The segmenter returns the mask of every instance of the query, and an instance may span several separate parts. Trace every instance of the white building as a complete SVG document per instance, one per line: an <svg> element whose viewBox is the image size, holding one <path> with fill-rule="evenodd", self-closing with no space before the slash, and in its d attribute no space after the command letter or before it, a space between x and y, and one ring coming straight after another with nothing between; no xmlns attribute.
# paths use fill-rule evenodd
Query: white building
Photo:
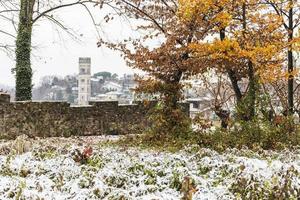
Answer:
<svg viewBox="0 0 300 200"><path fill-rule="evenodd" d="M121 92L116 91L113 91L106 93L108 100L112 100L116 101L120 99L120 97L124 94Z"/></svg>
<svg viewBox="0 0 300 200"><path fill-rule="evenodd" d="M107 90L110 91L115 91L119 92L122 91L122 86L117 83L111 82L112 81L109 81L105 82L103 86L102 87L102 88Z"/></svg>
<svg viewBox="0 0 300 200"><path fill-rule="evenodd" d="M87 58L79 58L79 66L78 85L78 105L83 106L85 106L89 104L89 102L91 95L91 58Z"/></svg>

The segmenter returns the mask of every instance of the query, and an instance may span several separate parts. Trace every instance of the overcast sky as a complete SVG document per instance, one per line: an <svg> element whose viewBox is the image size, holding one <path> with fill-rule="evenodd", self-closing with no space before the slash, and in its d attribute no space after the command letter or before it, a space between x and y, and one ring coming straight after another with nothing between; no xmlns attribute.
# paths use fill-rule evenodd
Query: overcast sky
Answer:
<svg viewBox="0 0 300 200"><path fill-rule="evenodd" d="M66 34L61 32L61 30L57 31L57 27L46 20L42 20L37 23L33 30L33 45L35 46L32 53L32 67L34 72L33 83L38 84L42 76L49 75L55 75L64 76L70 74L76 74L78 70L78 57L92 57L92 73L103 71L108 71L117 73L121 75L125 73L133 73L133 70L126 66L125 62L118 53L105 48L98 48L96 44L98 40L97 32L87 12L81 7L77 6L78 7L65 8L56 13L60 15L59 16L68 27L72 27L80 37L81 42L75 41ZM125 37L134 33L127 22L118 19L108 24L102 22L100 36L113 41L120 40ZM11 72L12 67L14 67L14 60L6 55L6 54L0 51L0 84L3 84L13 86L15 81L14 75ZM99 23L103 17L107 13L107 9L104 10L92 9ZM0 41L5 41L9 39L0 33Z"/></svg>

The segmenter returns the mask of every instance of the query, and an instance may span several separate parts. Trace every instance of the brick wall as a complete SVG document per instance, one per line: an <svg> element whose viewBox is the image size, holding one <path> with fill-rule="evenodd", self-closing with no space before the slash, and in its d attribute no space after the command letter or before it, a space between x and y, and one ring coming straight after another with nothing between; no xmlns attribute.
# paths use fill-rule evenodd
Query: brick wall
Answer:
<svg viewBox="0 0 300 200"><path fill-rule="evenodd" d="M87 107L70 107L69 103L59 102L9 102L9 99L0 94L0 138L7 138L12 139L19 135L24 134L31 136L45 137L56 136L87 135L117 134L136 133L140 129L148 125L146 114L155 104L155 101L145 107L140 101L133 105L118 105L118 102L91 102L91 106ZM185 111L188 112L189 106L185 104Z"/></svg>

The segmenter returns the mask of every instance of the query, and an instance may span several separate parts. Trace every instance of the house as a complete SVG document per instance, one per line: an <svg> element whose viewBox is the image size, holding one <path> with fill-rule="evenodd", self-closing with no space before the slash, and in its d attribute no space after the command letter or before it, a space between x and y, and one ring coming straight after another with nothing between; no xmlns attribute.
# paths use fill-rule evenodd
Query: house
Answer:
<svg viewBox="0 0 300 200"><path fill-rule="evenodd" d="M112 91L105 94L106 95L108 100L119 100L120 99L122 95L125 95L121 92L116 91Z"/></svg>
<svg viewBox="0 0 300 200"><path fill-rule="evenodd" d="M102 89L106 90L107 91L114 91L121 92L122 90L122 86L117 83L109 81L108 81L104 83L102 87Z"/></svg>
<svg viewBox="0 0 300 200"><path fill-rule="evenodd" d="M202 114L204 118L209 119L214 119L215 117L213 110L212 111L211 106L214 100L213 98L208 96L204 96L204 97L193 98L189 98L184 101L190 104L190 114L191 118L193 118L197 116L198 114Z"/></svg>

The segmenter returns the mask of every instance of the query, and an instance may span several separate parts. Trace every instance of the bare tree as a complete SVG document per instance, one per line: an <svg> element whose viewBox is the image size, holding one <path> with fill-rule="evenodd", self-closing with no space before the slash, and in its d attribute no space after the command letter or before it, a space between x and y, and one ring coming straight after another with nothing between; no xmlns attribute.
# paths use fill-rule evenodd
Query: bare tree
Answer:
<svg viewBox="0 0 300 200"><path fill-rule="evenodd" d="M0 0L0 24L2 25L0 28L0 38L1 36L0 45L0 50L6 52L9 56L13 56L14 46L13 42L16 38L16 33L17 15L19 11L18 5L14 1L8 0ZM8 26L8 25L12 25L13 26Z"/></svg>
<svg viewBox="0 0 300 200"><path fill-rule="evenodd" d="M27 100L31 100L32 94L32 73L30 55L31 57L32 41L32 31L35 26L34 26L40 19L45 18L49 20L62 30L66 32L74 38L77 38L75 33L70 29L59 19L53 14L56 11L67 7L80 6L88 13L95 26L96 24L92 14L92 13L89 9L88 4L92 4L94 6L102 7L104 3L104 0L62 0L58 1L54 0L0 0L0 20L4 21L7 23L12 24L14 31L8 31L0 28L0 34L4 34L5 36L10 37L14 40L16 40L15 45L0 41L0 49L12 53L15 48L16 66L14 69L16 76L16 101Z"/></svg>
<svg viewBox="0 0 300 200"><path fill-rule="evenodd" d="M218 74L212 73L211 75L207 74L203 74L199 76L199 80L203 81L203 87L207 91L208 91L213 100L211 103L211 110L215 112L216 115L220 118L221 122L221 127L223 128L227 128L229 123L230 112L233 105L235 105L235 95L230 82L225 74L219 73Z"/></svg>

